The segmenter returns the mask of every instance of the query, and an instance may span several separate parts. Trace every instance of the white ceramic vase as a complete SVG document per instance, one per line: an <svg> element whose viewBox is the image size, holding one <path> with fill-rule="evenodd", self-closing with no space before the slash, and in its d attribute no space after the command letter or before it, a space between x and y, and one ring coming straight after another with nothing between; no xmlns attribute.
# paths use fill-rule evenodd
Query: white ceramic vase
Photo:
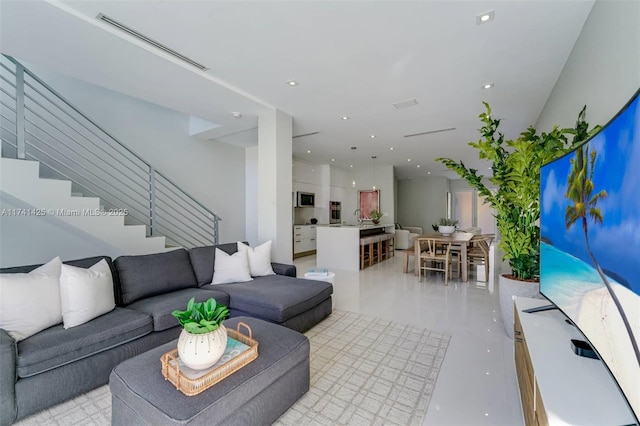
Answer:
<svg viewBox="0 0 640 426"><path fill-rule="evenodd" d="M225 350L227 342L227 331L225 327L221 325L217 330L203 334L196 334L188 333L183 329L179 337L177 346L178 352L180 358L186 366L195 370L202 370L213 366L222 356Z"/></svg>
<svg viewBox="0 0 640 426"><path fill-rule="evenodd" d="M455 226L438 226L438 232L442 234L444 236L448 236L455 232Z"/></svg>
<svg viewBox="0 0 640 426"><path fill-rule="evenodd" d="M498 288L501 311L505 332L512 340L514 336L514 302L517 297L540 298L542 297L539 292L539 282L524 281L516 280L500 275Z"/></svg>

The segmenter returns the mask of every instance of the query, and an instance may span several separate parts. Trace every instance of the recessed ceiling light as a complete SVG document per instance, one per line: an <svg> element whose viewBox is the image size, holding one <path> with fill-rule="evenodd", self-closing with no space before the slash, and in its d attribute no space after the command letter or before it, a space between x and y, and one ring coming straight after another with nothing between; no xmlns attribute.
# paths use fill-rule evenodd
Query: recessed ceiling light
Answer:
<svg viewBox="0 0 640 426"><path fill-rule="evenodd" d="M332 158L331 161L334 162L335 162L335 158Z"/></svg>
<svg viewBox="0 0 640 426"><path fill-rule="evenodd" d="M394 147L389 147L389 150L393 151L394 149Z"/></svg>
<svg viewBox="0 0 640 426"><path fill-rule="evenodd" d="M353 168L354 167L353 164L350 164L350 168Z"/></svg>
<svg viewBox="0 0 640 426"><path fill-rule="evenodd" d="M406 160L409 162L412 160L410 158Z"/></svg>
<svg viewBox="0 0 640 426"><path fill-rule="evenodd" d="M415 166L418 168L420 168L422 166L418 164L418 165Z"/></svg>
<svg viewBox="0 0 640 426"><path fill-rule="evenodd" d="M494 20L495 14L495 12L496 11L493 10L480 14L476 16L476 24L479 25L489 22Z"/></svg>
<svg viewBox="0 0 640 426"><path fill-rule="evenodd" d="M432 173L428 172L426 173L429 175Z"/></svg>
<svg viewBox="0 0 640 426"><path fill-rule="evenodd" d="M307 153L310 154L311 152L311 150L307 150Z"/></svg>
<svg viewBox="0 0 640 426"><path fill-rule="evenodd" d="M296 86L300 84L294 80L290 80L285 83L287 84L289 84L287 85L294 87L292 86Z"/></svg>
<svg viewBox="0 0 640 426"><path fill-rule="evenodd" d="M347 120L350 118L347 116L342 116L341 119L343 120Z"/></svg>
<svg viewBox="0 0 640 426"><path fill-rule="evenodd" d="M243 115L239 112L232 112L232 117L237 118L241 118L242 116Z"/></svg>
<svg viewBox="0 0 640 426"><path fill-rule="evenodd" d="M369 136L371 137L369 138L373 138L372 139L376 137L377 136L373 134Z"/></svg>
<svg viewBox="0 0 640 426"><path fill-rule="evenodd" d="M487 83L483 85L483 89L489 89L495 86L494 85L493 83Z"/></svg>

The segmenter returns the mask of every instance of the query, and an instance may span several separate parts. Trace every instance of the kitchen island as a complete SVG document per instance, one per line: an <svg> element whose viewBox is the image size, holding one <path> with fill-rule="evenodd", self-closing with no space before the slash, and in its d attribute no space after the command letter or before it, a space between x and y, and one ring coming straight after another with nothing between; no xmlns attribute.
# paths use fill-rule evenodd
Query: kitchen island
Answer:
<svg viewBox="0 0 640 426"><path fill-rule="evenodd" d="M317 226L317 246L316 251L318 267L355 271L359 271L360 267L359 252L360 254L360 238L366 236L378 233L393 233L395 229L394 224L383 224L375 225L371 224L349 225L337 225Z"/></svg>

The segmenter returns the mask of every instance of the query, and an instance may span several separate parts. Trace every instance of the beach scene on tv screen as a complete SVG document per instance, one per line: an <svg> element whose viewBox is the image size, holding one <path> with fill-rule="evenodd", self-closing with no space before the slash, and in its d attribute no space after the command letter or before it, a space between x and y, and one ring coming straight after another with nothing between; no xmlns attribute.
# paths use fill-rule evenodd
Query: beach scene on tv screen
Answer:
<svg viewBox="0 0 640 426"><path fill-rule="evenodd" d="M544 166L541 171L541 263L540 282L541 292L555 304L577 325L601 356L624 392L636 416L640 416L640 362L632 341L638 342L640 331L640 99L636 98L628 107L589 142L570 154Z"/></svg>

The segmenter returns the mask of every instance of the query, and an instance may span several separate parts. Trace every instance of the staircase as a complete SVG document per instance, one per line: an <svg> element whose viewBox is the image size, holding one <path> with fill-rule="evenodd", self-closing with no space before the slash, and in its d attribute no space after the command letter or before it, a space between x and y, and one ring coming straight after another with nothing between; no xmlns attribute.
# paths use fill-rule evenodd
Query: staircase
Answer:
<svg viewBox="0 0 640 426"><path fill-rule="evenodd" d="M220 218L98 125L13 58L2 55L0 59L0 141L2 149L0 191L3 258L7 254L6 238L16 226L41 226L44 218L47 231L60 236L56 226L77 234L71 239L96 242L95 246L110 248L109 255L154 253L175 247L192 247L217 243ZM34 259L33 263L49 259Z"/></svg>
<svg viewBox="0 0 640 426"><path fill-rule="evenodd" d="M71 181L39 178L39 162L2 158L0 164L0 177L1 187L4 197L8 196L21 201L24 207L5 209L5 201L2 205L4 217L22 218L24 221L47 217L70 225L85 233L89 234L118 249L123 253L134 254L144 254L165 251L165 237L147 237L145 225L125 225L124 219L126 215L116 211L110 216L107 211L100 208L100 199L93 197L77 197L71 195Z"/></svg>

